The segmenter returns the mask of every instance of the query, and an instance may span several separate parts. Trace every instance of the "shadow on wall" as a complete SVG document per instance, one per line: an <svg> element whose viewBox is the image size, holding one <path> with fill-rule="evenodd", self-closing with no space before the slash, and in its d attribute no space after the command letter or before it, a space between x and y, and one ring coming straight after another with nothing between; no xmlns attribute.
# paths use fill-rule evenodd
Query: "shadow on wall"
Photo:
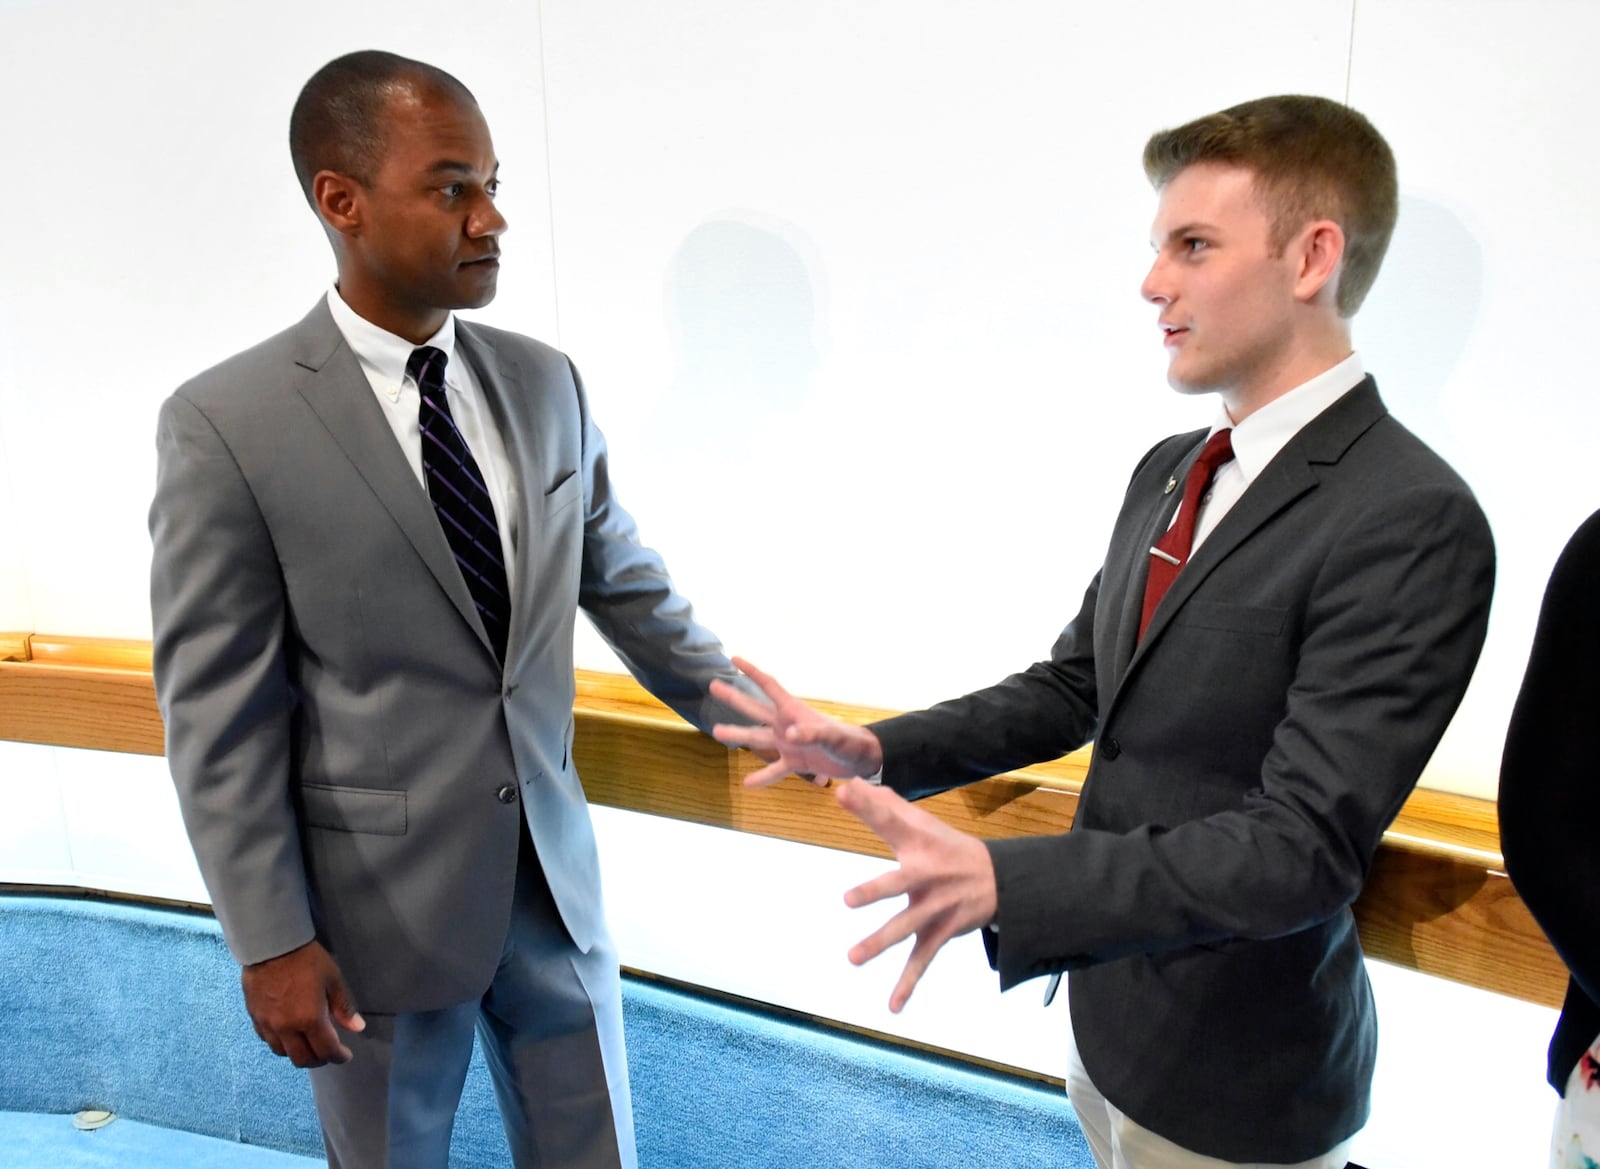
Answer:
<svg viewBox="0 0 1600 1169"><path fill-rule="evenodd" d="M1484 248L1472 231L1447 207L1425 199L1402 196L1399 219L1383 268L1355 323L1356 343L1392 409L1401 421L1449 458L1452 426L1445 391L1477 323L1484 290Z"/></svg>
<svg viewBox="0 0 1600 1169"><path fill-rule="evenodd" d="M805 257L816 250L797 227L776 221L757 223L748 216L710 219L692 230L679 245L666 274L664 308L677 359L674 375L649 422L653 445L681 456L727 450L730 445L754 439L775 416L800 412L808 398L819 363L818 308L821 265Z"/></svg>

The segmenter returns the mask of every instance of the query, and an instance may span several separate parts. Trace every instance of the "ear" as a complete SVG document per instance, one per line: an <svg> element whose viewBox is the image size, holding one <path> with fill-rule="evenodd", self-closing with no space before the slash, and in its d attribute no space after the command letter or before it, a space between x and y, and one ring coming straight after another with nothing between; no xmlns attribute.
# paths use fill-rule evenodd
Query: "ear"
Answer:
<svg viewBox="0 0 1600 1169"><path fill-rule="evenodd" d="M1291 246L1291 254L1295 257L1298 267L1294 291L1297 299L1307 303L1318 301L1335 302L1345 246L1343 229L1333 220L1319 220L1305 227Z"/></svg>
<svg viewBox="0 0 1600 1169"><path fill-rule="evenodd" d="M321 170L312 179L312 198L318 213L330 231L345 236L358 235L364 220L364 188L349 176L330 170Z"/></svg>

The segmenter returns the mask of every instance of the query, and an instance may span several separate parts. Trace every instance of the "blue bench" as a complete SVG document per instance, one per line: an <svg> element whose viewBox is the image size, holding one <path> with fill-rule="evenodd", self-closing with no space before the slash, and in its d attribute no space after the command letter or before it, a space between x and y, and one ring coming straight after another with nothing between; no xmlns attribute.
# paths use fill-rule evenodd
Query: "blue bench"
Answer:
<svg viewBox="0 0 1600 1169"><path fill-rule="evenodd" d="M245 1017L235 968L210 915L89 899L0 894L0 1166L280 1169L318 1163L322 1150L307 1078L261 1045ZM625 980L624 997L641 1169L921 1169L949 1165L1045 1166L1087 1169L1092 1163L1070 1107L1057 1090L637 979ZM499 1169L510 1164L485 1065L475 1052L455 1130L451 1169ZM77 1132L69 1116L89 1107L116 1112L118 1119L99 1131Z"/></svg>

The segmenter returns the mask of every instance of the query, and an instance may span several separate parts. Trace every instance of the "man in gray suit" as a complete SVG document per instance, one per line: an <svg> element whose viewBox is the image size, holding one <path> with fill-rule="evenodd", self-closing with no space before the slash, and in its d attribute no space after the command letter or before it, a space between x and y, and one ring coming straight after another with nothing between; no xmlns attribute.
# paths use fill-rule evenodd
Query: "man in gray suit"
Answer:
<svg viewBox="0 0 1600 1169"><path fill-rule="evenodd" d="M1350 344L1349 322L1376 275L1397 215L1397 183L1390 149L1364 117L1324 98L1282 97L1250 102L1152 137L1144 166L1159 195L1143 297L1156 307L1174 388L1221 399L1213 427L1160 441L1135 468L1101 568L1047 659L985 690L863 729L824 718L749 666L767 702L713 687L765 728L718 728L722 741L783 752L753 783L795 770L840 777L881 775L881 786L847 783L838 798L894 847L900 868L846 894L852 906L906 894L910 904L850 953L859 964L906 937L917 939L890 1002L898 1010L937 950L950 938L979 928L1003 986L1070 970L1069 1091L1099 1165L1109 1169L1282 1165L1338 1169L1368 1112L1377 1025L1352 911L1382 834L1407 797L1461 698L1484 638L1493 580L1493 542L1478 503L1453 471L1389 415ZM986 842L962 835L904 801L1071 751L1093 738L1097 746L1070 834Z"/></svg>
<svg viewBox="0 0 1600 1169"><path fill-rule="evenodd" d="M495 204L498 164L485 121L468 90L444 71L385 53L361 52L330 62L305 85L290 119L294 168L337 256L338 283L300 323L184 384L160 411L158 488L151 510L155 675L182 812L258 1032L274 1051L310 1069L331 1165L443 1167L475 1031L482 1037L517 1166L612 1167L635 1164L616 956L603 920L595 839L573 760L573 623L581 606L646 687L699 727L731 714L706 693L713 677L736 677L714 637L699 625L611 490L606 450L575 369L563 354L528 338L457 319L451 310L484 306L495 294L503 219Z"/></svg>

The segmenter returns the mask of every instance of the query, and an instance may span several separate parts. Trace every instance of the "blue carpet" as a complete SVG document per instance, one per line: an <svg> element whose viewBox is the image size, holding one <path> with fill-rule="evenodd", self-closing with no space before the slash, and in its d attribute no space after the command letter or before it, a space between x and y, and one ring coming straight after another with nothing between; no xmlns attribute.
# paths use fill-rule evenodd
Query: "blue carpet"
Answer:
<svg viewBox="0 0 1600 1169"><path fill-rule="evenodd" d="M948 1166L1093 1168L1092 1156L1064 1094L1059 1090L862 1039L631 980L626 985L625 1012L642 1169L769 1167L773 1169L931 1169Z"/></svg>
<svg viewBox="0 0 1600 1169"><path fill-rule="evenodd" d="M119 1118L103 1129L82 1133L73 1127L70 1116L0 1112L0 1169L236 1169L311 1169L325 1163L321 1160Z"/></svg>
<svg viewBox="0 0 1600 1169"><path fill-rule="evenodd" d="M260 1044L245 1015L236 971L212 916L85 899L0 895L0 1165L55 1166L300 1166L304 1160L251 1160L272 1150L321 1158L321 1142L306 1076ZM663 986L628 978L623 997L642 1169L926 1169L977 1164L1087 1169L1092 1163L1070 1107L1059 1091ZM451 1169L504 1169L509 1158L485 1064L475 1051L452 1143ZM70 1128L69 1114L85 1108L107 1108L121 1118L103 1131L81 1135ZM183 1140L217 1137L235 1161L211 1152L174 1153ZM6 1159L49 1144L53 1132L62 1142L50 1155Z"/></svg>

